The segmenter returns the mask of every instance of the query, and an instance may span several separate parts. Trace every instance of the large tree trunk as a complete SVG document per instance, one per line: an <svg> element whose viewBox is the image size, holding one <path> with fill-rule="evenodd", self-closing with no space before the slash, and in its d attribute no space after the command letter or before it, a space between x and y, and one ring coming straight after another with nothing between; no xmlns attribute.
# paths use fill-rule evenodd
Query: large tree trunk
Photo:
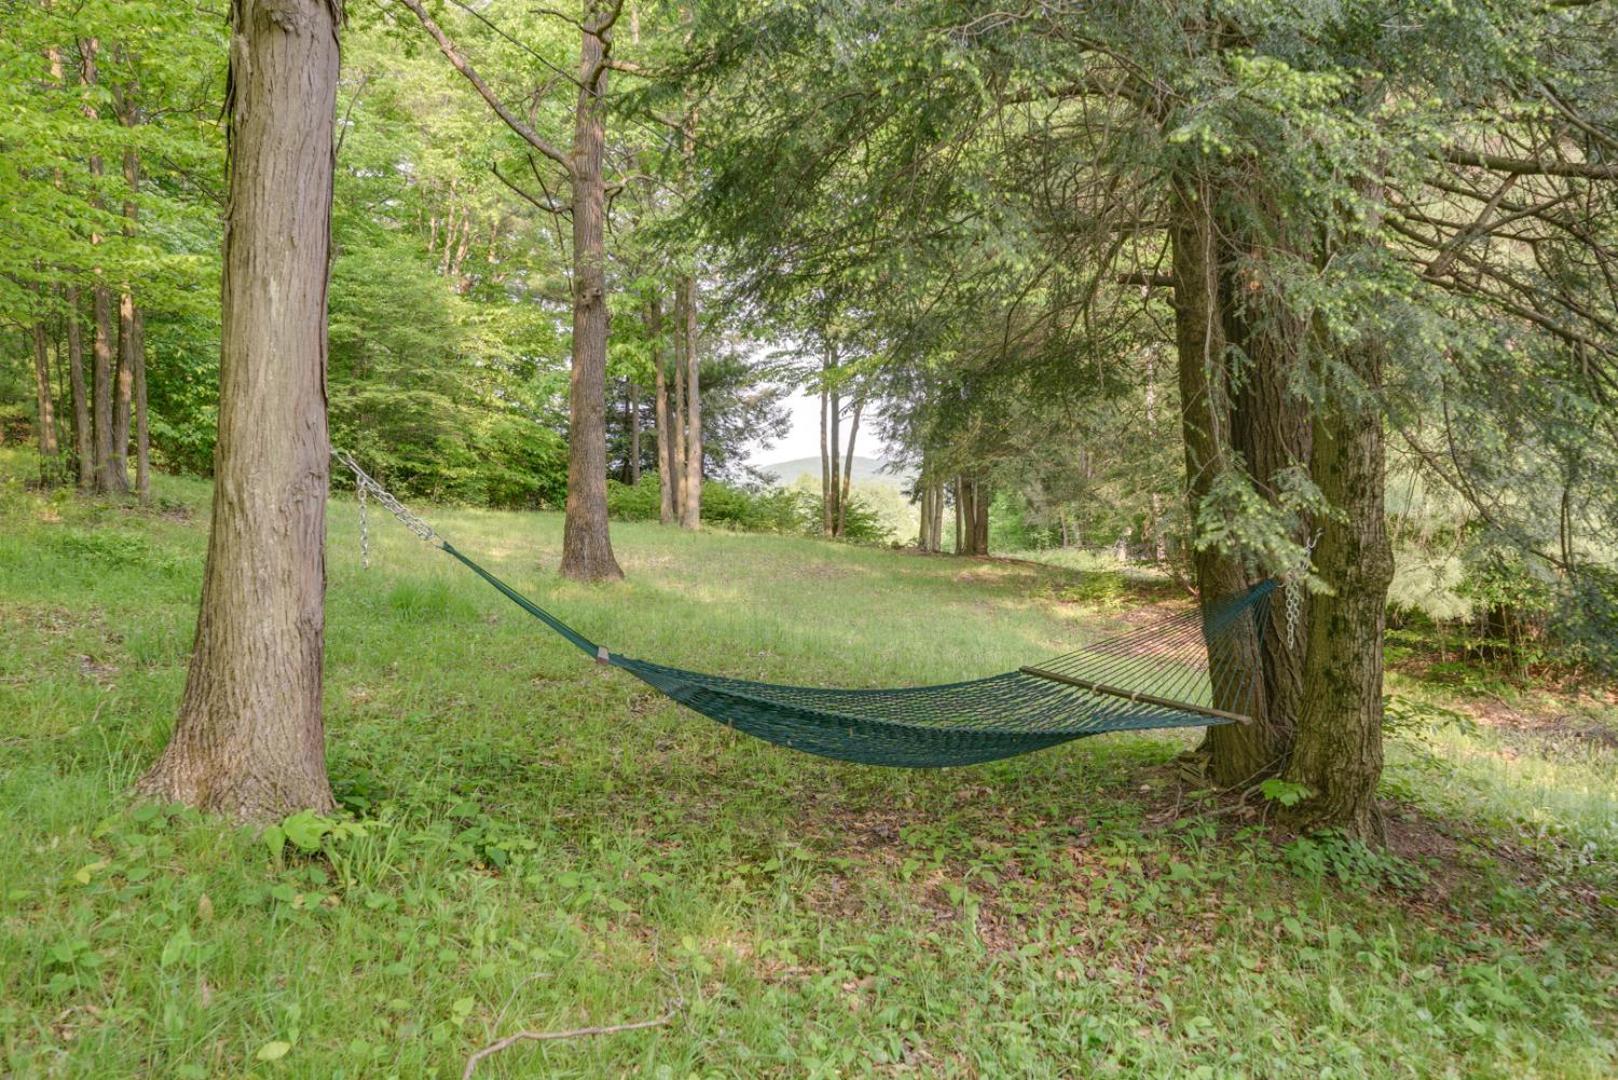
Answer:
<svg viewBox="0 0 1618 1080"><path fill-rule="evenodd" d="M89 401L84 369L83 344L80 317L80 292L76 286L70 286L65 294L70 382L73 396L75 446L78 465L78 487L86 493L94 488L94 475L93 435Z"/></svg>
<svg viewBox="0 0 1618 1080"><path fill-rule="evenodd" d="M686 275L679 281L681 325L679 331L685 342L684 352L686 367L686 424L688 429L685 446L686 458L684 472L685 494L682 506L681 524L684 528L696 530L701 528L701 500L703 473L702 411L700 393L700 349L696 283L694 276Z"/></svg>
<svg viewBox="0 0 1618 1080"><path fill-rule="evenodd" d="M1194 529L1198 511L1218 476L1232 470L1230 400L1225 371L1225 342L1220 313L1218 245L1206 185L1180 183L1174 192L1170 233L1175 296L1176 335L1189 508ZM1259 637L1249 620L1209 641L1210 667L1216 674L1214 707L1253 716L1254 723L1210 727L1205 743L1212 780L1227 787L1247 784L1276 770L1285 762L1287 732L1274 730L1268 722ZM1244 593L1250 584L1238 558L1197 544L1192 553L1203 611Z"/></svg>
<svg viewBox="0 0 1618 1080"><path fill-rule="evenodd" d="M660 522L665 525L673 523L675 519L673 460L674 454L671 411L669 403L669 391L661 340L661 301L654 296L647 304L647 330L651 345L654 374L655 414L658 468L660 483Z"/></svg>
<svg viewBox="0 0 1618 1080"><path fill-rule="evenodd" d="M1386 601L1395 566L1384 512L1385 448L1382 417L1370 395L1364 402L1340 401L1321 411L1315 422L1312 477L1336 513L1325 519L1314 555L1316 570L1333 591L1313 598L1299 730L1287 775L1312 791L1300 814L1310 824L1335 826L1360 839L1379 843L1383 834L1374 799L1382 768L1383 654ZM1379 342L1351 346L1342 362L1370 394L1380 391L1382 359Z"/></svg>
<svg viewBox="0 0 1618 1080"><path fill-rule="evenodd" d="M606 493L605 377L608 323L605 289L604 189L603 170L606 71L604 42L597 30L605 17L592 11L583 25L573 147L571 158L574 302L570 388L569 468L561 575L577 580L594 581L623 578L610 543Z"/></svg>
<svg viewBox="0 0 1618 1080"><path fill-rule="evenodd" d="M58 449L49 363L48 337L45 324L41 321L34 324L32 334L35 367L37 416L39 424L38 446L41 459L42 474L54 485L58 477Z"/></svg>
<svg viewBox="0 0 1618 1080"><path fill-rule="evenodd" d="M334 0L234 0L231 43L230 190L225 228L220 403L212 524L196 640L178 720L170 744L139 786L150 795L248 819L272 820L301 808L330 809L334 804L326 775L322 715L322 677L325 513L329 466L326 402L326 311L340 11Z"/></svg>
<svg viewBox="0 0 1618 1080"><path fill-rule="evenodd" d="M1254 487L1272 506L1280 503L1282 474L1297 466L1307 467L1310 453L1310 410L1295 377L1305 328L1301 320L1268 294L1261 282L1249 280L1238 262L1245 250L1257 254L1275 246L1277 236L1250 237L1241 221L1224 221L1221 226L1220 304L1231 386L1231 441ZM1290 745L1302 699L1304 642L1307 638L1307 601L1298 614L1298 626L1290 625L1284 604L1270 604L1259 628L1260 657L1267 725L1282 745ZM1299 521L1291 538L1301 546L1307 543L1308 522ZM1272 221L1280 221L1279 212L1263 207Z"/></svg>

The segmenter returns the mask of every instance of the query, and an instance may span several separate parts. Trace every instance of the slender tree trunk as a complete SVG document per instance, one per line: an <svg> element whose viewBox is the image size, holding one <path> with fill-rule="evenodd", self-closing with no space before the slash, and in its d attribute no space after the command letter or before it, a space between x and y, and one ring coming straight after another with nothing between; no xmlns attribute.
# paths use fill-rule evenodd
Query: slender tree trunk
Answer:
<svg viewBox="0 0 1618 1080"><path fill-rule="evenodd" d="M832 517L833 499L832 459L835 453L835 446L830 441L830 395L824 380L830 367L823 361L822 370L822 383L820 393L820 445L822 472L821 500L822 534L829 539L833 534L833 521Z"/></svg>
<svg viewBox="0 0 1618 1080"><path fill-rule="evenodd" d="M1178 182L1170 208L1177 346L1189 509L1193 523L1216 478L1231 469L1230 403L1224 368L1225 343L1220 316L1217 240L1206 184ZM1276 771L1285 761L1287 733L1273 729L1268 722L1257 630L1247 621L1208 642L1216 692L1214 707L1252 716L1252 725L1230 724L1210 728L1204 746L1209 754L1210 776L1226 788L1246 784ZM1196 545L1193 558L1203 611L1246 592L1249 582L1240 561L1224 553Z"/></svg>
<svg viewBox="0 0 1618 1080"><path fill-rule="evenodd" d="M921 552L928 552L932 550L930 528L932 519L931 510L932 488L930 484L918 480L919 495L917 547Z"/></svg>
<svg viewBox="0 0 1618 1080"><path fill-rule="evenodd" d="M93 349L93 386L95 489L103 494L126 489L127 481L120 485L114 468L113 365L110 292L104 281L102 268L98 265L93 267L94 283L92 289ZM81 81L87 87L95 86L98 79L97 61L100 42L92 38L85 41L81 48L83 63ZM93 185L98 186L104 174L103 160L99 154L91 153L88 163ZM92 105L86 105L83 110L87 119L98 120L98 110ZM103 237L93 231L90 238L92 248L99 248ZM91 205L99 208L101 204L98 196L92 196Z"/></svg>
<svg viewBox="0 0 1618 1080"><path fill-rule="evenodd" d="M830 449L830 485L827 492L828 502L827 515L830 537L840 536L842 515L841 509L842 475L841 405L839 393L831 391L829 397Z"/></svg>
<svg viewBox="0 0 1618 1080"><path fill-rule="evenodd" d="M696 282L694 276L686 275L680 281L681 333L685 341L686 382L686 463L684 472L685 496L682 506L682 527L693 530L700 529L703 470L702 410L700 392L700 348Z"/></svg>
<svg viewBox="0 0 1618 1080"><path fill-rule="evenodd" d="M972 529L972 555L989 555L989 487L972 480L972 507L976 512L976 528Z"/></svg>
<svg viewBox="0 0 1618 1080"><path fill-rule="evenodd" d="M93 490L95 479L92 422L84 369L83 343L80 319L81 297L77 286L69 286L65 293L70 381L73 395L75 445L78 464L79 489L86 492Z"/></svg>
<svg viewBox="0 0 1618 1080"><path fill-rule="evenodd" d="M606 498L605 376L608 322L606 305L603 160L605 133L606 44L596 29L606 16L591 10L581 32L580 71L571 162L574 307L570 388L569 471L561 575L583 581L615 580L623 576L611 547Z"/></svg>
<svg viewBox="0 0 1618 1080"><path fill-rule="evenodd" d="M1158 445L1158 407L1157 350L1155 346L1145 350L1146 372L1145 403L1148 439L1151 445ZM1160 568L1167 559L1166 539L1163 528L1163 509L1161 493L1154 489L1149 496L1149 528L1154 551L1154 561Z"/></svg>
<svg viewBox="0 0 1618 1080"><path fill-rule="evenodd" d="M640 401L639 388L632 378L628 383L627 394L628 402L629 446L629 459L628 482L632 485L638 485L641 478L641 459L642 451Z"/></svg>
<svg viewBox="0 0 1618 1080"><path fill-rule="evenodd" d="M136 307L133 322L136 346L134 350L134 392L136 439L136 493L142 503L150 502L150 442L145 343L143 315Z"/></svg>
<svg viewBox="0 0 1618 1080"><path fill-rule="evenodd" d="M121 291L119 309L119 360L114 432L114 472L121 491L128 491L128 451L137 375L144 367L144 346L143 319L131 284L126 280ZM135 199L140 187L140 167L138 154L132 147L124 151L123 172L128 194L123 204L124 234L133 238L137 229L138 209ZM117 117L124 126L132 127L138 123L131 88L122 86L115 95ZM137 462L137 471L144 474L145 462Z"/></svg>
<svg viewBox="0 0 1618 1080"><path fill-rule="evenodd" d="M852 472L855 454L855 446L864 402L862 396L855 399L845 454L841 488L838 496L836 529L839 536L845 534L847 507L850 496Z"/></svg>
<svg viewBox="0 0 1618 1080"><path fill-rule="evenodd" d="M964 554L964 519L968 512L965 506L966 494L963 478L957 475L954 481L954 542L953 553L958 556Z"/></svg>
<svg viewBox="0 0 1618 1080"><path fill-rule="evenodd" d="M58 450L49 365L48 337L45 324L41 321L32 326L32 336L35 364L37 413L39 428L38 444L43 475L53 483L57 474Z"/></svg>
<svg viewBox="0 0 1618 1080"><path fill-rule="evenodd" d="M120 293L118 321L119 325L114 410L112 461L112 476L117 491L124 493L129 491L128 472L128 450L132 426L133 389L135 360L137 311L132 293L127 288Z"/></svg>
<svg viewBox="0 0 1618 1080"><path fill-rule="evenodd" d="M673 470L675 458L672 429L673 423L669 401L669 391L661 338L662 313L660 300L653 296L647 307L647 331L652 344L654 379L656 435L660 486L660 522L667 526L675 521L675 478Z"/></svg>
<svg viewBox="0 0 1618 1080"><path fill-rule="evenodd" d="M331 0L232 0L229 197L225 227L220 403L212 524L195 645L176 727L165 752L139 784L146 794L248 819L273 820L300 808L329 809L335 804L326 777L322 714L322 678L325 509L330 465L326 410L326 312L340 8Z"/></svg>
<svg viewBox="0 0 1618 1080"><path fill-rule="evenodd" d="M683 523L686 494L685 474L686 464L686 340L680 328L683 323L683 315L680 309L680 292L676 287L675 300L675 327L672 334L674 375L671 408L672 417L673 489L673 507L675 524Z"/></svg>
<svg viewBox="0 0 1618 1080"><path fill-rule="evenodd" d="M96 490L102 493L115 493L127 487L119 484L114 454L113 379L113 357L110 289L97 283L92 290L93 332L93 396L96 474Z"/></svg>

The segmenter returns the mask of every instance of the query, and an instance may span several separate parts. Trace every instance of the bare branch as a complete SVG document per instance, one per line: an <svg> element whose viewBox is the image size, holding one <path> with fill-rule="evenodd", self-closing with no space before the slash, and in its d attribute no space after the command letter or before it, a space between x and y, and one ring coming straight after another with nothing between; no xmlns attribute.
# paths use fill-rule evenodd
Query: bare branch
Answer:
<svg viewBox="0 0 1618 1080"><path fill-rule="evenodd" d="M679 1013L682 1003L677 1002L670 1011L659 1017L630 1023L552 1031L524 1031L508 1036L486 1046L472 1054L468 1059L462 1073L462 1080L470 1080L481 1060L521 1042L530 1041L547 1041L613 1034L665 1026L672 1022Z"/></svg>
<svg viewBox="0 0 1618 1080"><path fill-rule="evenodd" d="M501 101L470 65L454 43L449 39L426 11L420 0L398 0L414 14L427 32L436 42L446 58L469 82L502 121L540 153L571 174L571 165L568 156L540 136Z"/></svg>
<svg viewBox="0 0 1618 1080"><path fill-rule="evenodd" d="M1443 158L1453 164L1487 169L1511 174L1567 177L1606 180L1618 179L1618 164L1605 164L1507 157L1499 155L1477 153L1452 147L1443 151Z"/></svg>

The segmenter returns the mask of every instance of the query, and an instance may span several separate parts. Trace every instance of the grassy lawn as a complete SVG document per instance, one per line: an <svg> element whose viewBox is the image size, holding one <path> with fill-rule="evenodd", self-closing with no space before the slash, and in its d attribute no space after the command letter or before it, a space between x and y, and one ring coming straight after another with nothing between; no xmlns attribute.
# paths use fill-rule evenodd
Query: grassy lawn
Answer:
<svg viewBox="0 0 1618 1080"><path fill-rule="evenodd" d="M1618 708L1595 694L1467 696L1410 675L1392 687L1407 702L1386 777L1391 854L1289 836L1184 787L1173 760L1195 736L1108 736L989 766L922 773L842 765L760 744L679 709L625 675L592 665L447 558L372 515L372 569L361 570L354 504L333 502L329 572L327 716L332 778L352 820L313 854L271 850L259 832L127 799L126 789L163 744L183 683L206 536L206 486L163 478L160 509L144 511L25 491L26 457L0 455L0 808L10 833L0 851L0 1076L459 1076L469 1053L510 1032L626 1022L677 1012L665 1027L515 1047L484 1060L477 1076L1312 1076L1600 1077L1618 1074ZM871 686L973 677L1036 661L1117 623L1129 597L1062 566L928 558L786 538L614 528L627 585L589 588L557 581L561 516L443 510L430 515L455 543L613 649L670 663L774 681Z"/></svg>

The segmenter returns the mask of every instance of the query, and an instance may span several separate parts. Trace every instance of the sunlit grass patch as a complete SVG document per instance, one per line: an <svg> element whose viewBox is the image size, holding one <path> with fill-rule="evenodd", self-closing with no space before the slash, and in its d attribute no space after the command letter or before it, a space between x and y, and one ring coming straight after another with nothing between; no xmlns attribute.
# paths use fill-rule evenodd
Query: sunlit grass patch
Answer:
<svg viewBox="0 0 1618 1080"><path fill-rule="evenodd" d="M371 515L371 569L361 569L355 504L334 499L330 517L327 707L330 772L344 812L270 847L261 832L126 800L127 787L163 745L183 683L205 540L205 486L160 477L159 495L198 510L185 520L62 499L6 492L0 519L0 809L12 831L0 854L0 1072L31 1075L456 1075L472 1050L516 1029L565 1028L680 1013L666 1028L514 1049L483 1064L479 1076L1362 1076L1611 1076L1614 1072L1613 757L1598 744L1506 737L1484 726L1402 732L1389 750L1394 856L1291 841L1185 791L1171 762L1197 735L1111 735L984 767L926 772L864 768L795 755L695 717L619 673L593 665L438 552ZM962 582L960 562L786 538L687 534L643 524L613 530L629 581L588 587L557 580L560 517L433 509L428 516L459 546L614 649L718 672L823 685L893 685L992 674L1074 646L1125 617L1073 568L1020 565Z"/></svg>

